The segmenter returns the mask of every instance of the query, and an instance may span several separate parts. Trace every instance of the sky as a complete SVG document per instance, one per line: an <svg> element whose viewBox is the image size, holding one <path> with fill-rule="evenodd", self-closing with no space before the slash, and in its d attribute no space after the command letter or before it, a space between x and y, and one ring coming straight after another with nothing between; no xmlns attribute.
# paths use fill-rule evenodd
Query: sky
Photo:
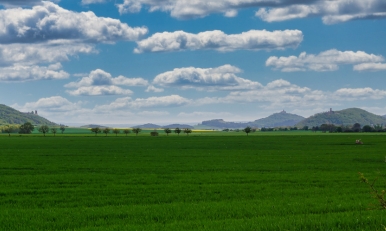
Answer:
<svg viewBox="0 0 386 231"><path fill-rule="evenodd" d="M386 0L147 0L61 0L51 1L29 0L0 0L0 102L23 112L37 110L38 114L54 122L68 125L75 124L120 124L135 125L149 123L164 125L174 123L197 124L204 120L221 119L228 121L253 121L283 110L306 117L325 111L357 107L379 115L386 115Z"/></svg>

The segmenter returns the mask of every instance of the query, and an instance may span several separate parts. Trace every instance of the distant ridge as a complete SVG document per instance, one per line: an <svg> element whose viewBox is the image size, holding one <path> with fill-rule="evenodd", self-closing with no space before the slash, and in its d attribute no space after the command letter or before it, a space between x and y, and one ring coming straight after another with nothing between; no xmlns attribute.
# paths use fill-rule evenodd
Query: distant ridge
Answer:
<svg viewBox="0 0 386 231"><path fill-rule="evenodd" d="M80 128L96 128L97 127L102 128L106 128L108 127L94 124L90 124L88 125L80 126Z"/></svg>
<svg viewBox="0 0 386 231"><path fill-rule="evenodd" d="M215 128L221 129L230 128L232 129L243 128L249 125L248 124L248 123L227 122L222 119L214 119L212 120L204 121L200 124L206 126L206 127Z"/></svg>
<svg viewBox="0 0 386 231"><path fill-rule="evenodd" d="M189 125L183 124L169 124L171 125L162 126L162 128L171 128L169 129L178 128L176 127L181 128L186 128L193 129L194 127Z"/></svg>
<svg viewBox="0 0 386 231"><path fill-rule="evenodd" d="M279 113L275 113L265 118L259 119L251 123L249 123L249 126L258 127L276 127L293 126L305 119L304 117L294 114L288 113L283 110L283 111Z"/></svg>
<svg viewBox="0 0 386 231"><path fill-rule="evenodd" d="M306 118L295 114L288 113L284 111L283 111L279 113L275 113L265 118L259 119L252 122L239 123L235 122L227 122L222 119L216 119L212 120L204 121L200 124L211 128L225 129L224 128L236 129L243 128L244 128L248 126L252 127L256 127L260 128L265 127L270 127L293 126L301 121Z"/></svg>
<svg viewBox="0 0 386 231"><path fill-rule="evenodd" d="M358 123L363 126L365 125L378 124L386 124L386 118L366 111L362 109L356 108L351 108L338 111L333 111L331 110L327 112L319 113L304 120L300 122L295 126L299 127L308 126L310 127L315 126L319 126L323 124L347 125L352 125Z"/></svg>
<svg viewBox="0 0 386 231"><path fill-rule="evenodd" d="M53 126L57 125L57 124L46 119L36 114L28 113L23 113L15 109L5 105L1 104L0 105L0 124L23 124L27 122L29 122L36 125L43 125L41 124Z"/></svg>
<svg viewBox="0 0 386 231"><path fill-rule="evenodd" d="M149 129L157 129L162 127L159 125L148 123L146 124L134 126L132 127L134 128Z"/></svg>

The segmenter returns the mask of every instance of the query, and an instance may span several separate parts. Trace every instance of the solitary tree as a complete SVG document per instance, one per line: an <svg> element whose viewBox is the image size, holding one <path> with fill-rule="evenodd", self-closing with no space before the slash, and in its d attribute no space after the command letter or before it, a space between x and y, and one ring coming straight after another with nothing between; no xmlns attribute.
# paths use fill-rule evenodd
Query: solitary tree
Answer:
<svg viewBox="0 0 386 231"><path fill-rule="evenodd" d="M126 136L130 133L130 129L125 129L124 128L123 133L127 135Z"/></svg>
<svg viewBox="0 0 386 231"><path fill-rule="evenodd" d="M177 127L178 128L175 128L174 132L178 134L178 136L181 132L181 129Z"/></svg>
<svg viewBox="0 0 386 231"><path fill-rule="evenodd" d="M44 134L45 137L45 134L49 132L49 127L47 125L43 125L39 127L38 130L40 132Z"/></svg>
<svg viewBox="0 0 386 231"><path fill-rule="evenodd" d="M65 126L64 125L60 125L60 128L62 135L65 130Z"/></svg>
<svg viewBox="0 0 386 231"><path fill-rule="evenodd" d="M137 137L138 133L140 133L142 130L139 128L133 128L133 131L136 135Z"/></svg>
<svg viewBox="0 0 386 231"><path fill-rule="evenodd" d="M252 130L252 128L248 126L242 130L247 134L248 137L248 132L249 134Z"/></svg>
<svg viewBox="0 0 386 231"><path fill-rule="evenodd" d="M110 129L109 128L105 128L104 130L103 128L103 133L105 133L106 137L109 132L110 134Z"/></svg>
<svg viewBox="0 0 386 231"><path fill-rule="evenodd" d="M170 128L165 128L164 131L167 135L167 137L169 133L170 134L172 132Z"/></svg>
<svg viewBox="0 0 386 231"><path fill-rule="evenodd" d="M95 137L98 133L101 133L101 129L98 127L94 127L96 128L91 128L91 132L95 133Z"/></svg>
<svg viewBox="0 0 386 231"><path fill-rule="evenodd" d="M34 126L29 122L27 122L25 123L19 127L19 133L22 134L31 134L34 129Z"/></svg>
<svg viewBox="0 0 386 231"><path fill-rule="evenodd" d="M188 128L185 128L183 132L187 134L188 136L190 132L191 134L192 132L192 130Z"/></svg>
<svg viewBox="0 0 386 231"><path fill-rule="evenodd" d="M117 134L116 135L116 136L120 133L120 129L115 128L114 130L113 128L113 133Z"/></svg>
<svg viewBox="0 0 386 231"><path fill-rule="evenodd" d="M55 136L57 132L57 128L51 128L51 131L54 135Z"/></svg>
<svg viewBox="0 0 386 231"><path fill-rule="evenodd" d="M359 123L355 123L352 128L353 131L356 132L360 132L361 130L361 125Z"/></svg>
<svg viewBox="0 0 386 231"><path fill-rule="evenodd" d="M13 131L13 127L8 125L8 126L5 127L4 132L8 133L9 135L10 137L10 135Z"/></svg>
<svg viewBox="0 0 386 231"><path fill-rule="evenodd" d="M366 125L362 128L363 132L372 132L373 130L373 128L371 126L367 125Z"/></svg>

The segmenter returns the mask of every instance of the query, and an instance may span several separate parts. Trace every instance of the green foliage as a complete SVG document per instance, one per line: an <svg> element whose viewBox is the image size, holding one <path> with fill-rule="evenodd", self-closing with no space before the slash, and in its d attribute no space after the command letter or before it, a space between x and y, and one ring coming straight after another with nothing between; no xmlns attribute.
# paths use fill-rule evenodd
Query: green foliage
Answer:
<svg viewBox="0 0 386 231"><path fill-rule="evenodd" d="M117 135L116 136L120 133L120 129L115 128L114 130L113 128L113 133Z"/></svg>
<svg viewBox="0 0 386 231"><path fill-rule="evenodd" d="M368 179L366 178L365 177L363 173L359 172L359 175L361 182L367 184L370 189L370 191L373 196L378 202L378 204L374 206L374 208L379 209L386 209L386 201L385 197L386 191L384 190L379 190L375 188L375 186L376 182L380 180L380 176L377 177L370 183ZM385 182L384 178L382 178L384 182L385 184Z"/></svg>
<svg viewBox="0 0 386 231"><path fill-rule="evenodd" d="M140 128L134 128L132 129L133 131L136 135L136 136L143 130Z"/></svg>
<svg viewBox="0 0 386 231"><path fill-rule="evenodd" d="M164 131L167 135L167 136L172 132L170 128L165 128Z"/></svg>
<svg viewBox="0 0 386 231"><path fill-rule="evenodd" d="M156 131L154 131L149 134L152 136L158 136L160 134Z"/></svg>
<svg viewBox="0 0 386 231"><path fill-rule="evenodd" d="M130 129L124 129L123 132L126 136L131 132Z"/></svg>
<svg viewBox="0 0 386 231"><path fill-rule="evenodd" d="M247 127L243 129L243 133L244 131L247 135L247 137L250 132L251 132L252 128L248 126Z"/></svg>
<svg viewBox="0 0 386 231"><path fill-rule="evenodd" d="M5 105L1 104L0 105L0 124L18 124L20 125L29 122L32 124L41 124L52 125L52 126L56 125L56 124L38 115L33 114L29 113L23 113Z"/></svg>
<svg viewBox="0 0 386 231"><path fill-rule="evenodd" d="M104 132L107 137L107 134L111 133L110 132L110 128L107 128L107 127L103 129L103 134Z"/></svg>
<svg viewBox="0 0 386 231"><path fill-rule="evenodd" d="M60 125L60 129L62 134L64 133L65 129L66 129L64 125Z"/></svg>
<svg viewBox="0 0 386 231"><path fill-rule="evenodd" d="M95 135L96 137L99 132L100 134L102 130L98 127L95 127L90 129L91 131L91 132L95 133Z"/></svg>
<svg viewBox="0 0 386 231"><path fill-rule="evenodd" d="M178 136L181 132L181 129L177 127L176 129L175 127L174 133L178 134Z"/></svg>
<svg viewBox="0 0 386 231"><path fill-rule="evenodd" d="M45 137L45 134L49 132L49 127L47 125L43 125L39 127L38 130L39 132L44 134Z"/></svg>
<svg viewBox="0 0 386 231"><path fill-rule="evenodd" d="M54 127L52 128L51 129L51 133L55 134L54 135L55 137L58 129Z"/></svg>
<svg viewBox="0 0 386 231"><path fill-rule="evenodd" d="M35 127L29 122L27 122L25 123L19 127L19 133L22 134L31 134Z"/></svg>
<svg viewBox="0 0 386 231"><path fill-rule="evenodd" d="M192 131L190 128L186 128L182 131L186 134L188 135L193 132Z"/></svg>

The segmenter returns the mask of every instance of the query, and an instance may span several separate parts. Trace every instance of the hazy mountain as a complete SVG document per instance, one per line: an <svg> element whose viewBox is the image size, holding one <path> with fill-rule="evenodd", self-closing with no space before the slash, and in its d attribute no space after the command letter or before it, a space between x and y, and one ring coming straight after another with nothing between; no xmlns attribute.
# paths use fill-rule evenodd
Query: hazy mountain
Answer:
<svg viewBox="0 0 386 231"><path fill-rule="evenodd" d="M363 126L365 125L378 124L386 124L386 118L382 116L376 115L361 109L355 108L350 108L345 110L337 111L331 111L317 114L306 119L300 122L295 126L299 127L308 126L310 127L315 126L319 126L322 124L349 125L352 125L358 123Z"/></svg>
<svg viewBox="0 0 386 231"><path fill-rule="evenodd" d="M159 125L148 123L146 124L134 126L132 127L134 128L149 129L157 129L162 127Z"/></svg>
<svg viewBox="0 0 386 231"><path fill-rule="evenodd" d="M216 119L212 120L204 121L200 124L207 126L207 127L211 127L221 129L230 128L234 129L239 128L244 128L249 125L247 124L249 123L241 123L231 122L227 122L222 119Z"/></svg>
<svg viewBox="0 0 386 231"><path fill-rule="evenodd" d="M249 126L262 128L260 127L276 127L293 126L306 118L303 117L295 114L286 113L285 111L281 111L283 112L273 114L265 118L260 119L256 120L253 122L249 123Z"/></svg>
<svg viewBox="0 0 386 231"><path fill-rule="evenodd" d="M94 124L91 124L87 125L81 126L81 128L96 128L97 127L102 128L106 128L108 127Z"/></svg>
<svg viewBox="0 0 386 231"><path fill-rule="evenodd" d="M183 124L169 124L171 125L163 126L161 127L164 128L168 128L173 129L179 127L177 128L183 129L181 128L186 128L193 129L194 127L189 125Z"/></svg>
<svg viewBox="0 0 386 231"><path fill-rule="evenodd" d="M241 128L245 128L246 126L257 127L261 128L262 127L272 127L289 126L293 126L304 119L304 117L293 114L287 113L283 111L279 113L276 113L265 118L259 119L252 122L239 122L241 123L233 122L227 122L221 119L216 119L207 121L203 121L201 125L207 126L213 128L217 128L222 129L227 128L234 129Z"/></svg>
<svg viewBox="0 0 386 231"><path fill-rule="evenodd" d="M44 124L45 125L52 125L50 126L57 125L57 124L50 121L36 114L31 112L25 113L21 112L10 107L2 104L0 104L0 124L25 124L23 123L29 122L36 125L40 125Z"/></svg>

